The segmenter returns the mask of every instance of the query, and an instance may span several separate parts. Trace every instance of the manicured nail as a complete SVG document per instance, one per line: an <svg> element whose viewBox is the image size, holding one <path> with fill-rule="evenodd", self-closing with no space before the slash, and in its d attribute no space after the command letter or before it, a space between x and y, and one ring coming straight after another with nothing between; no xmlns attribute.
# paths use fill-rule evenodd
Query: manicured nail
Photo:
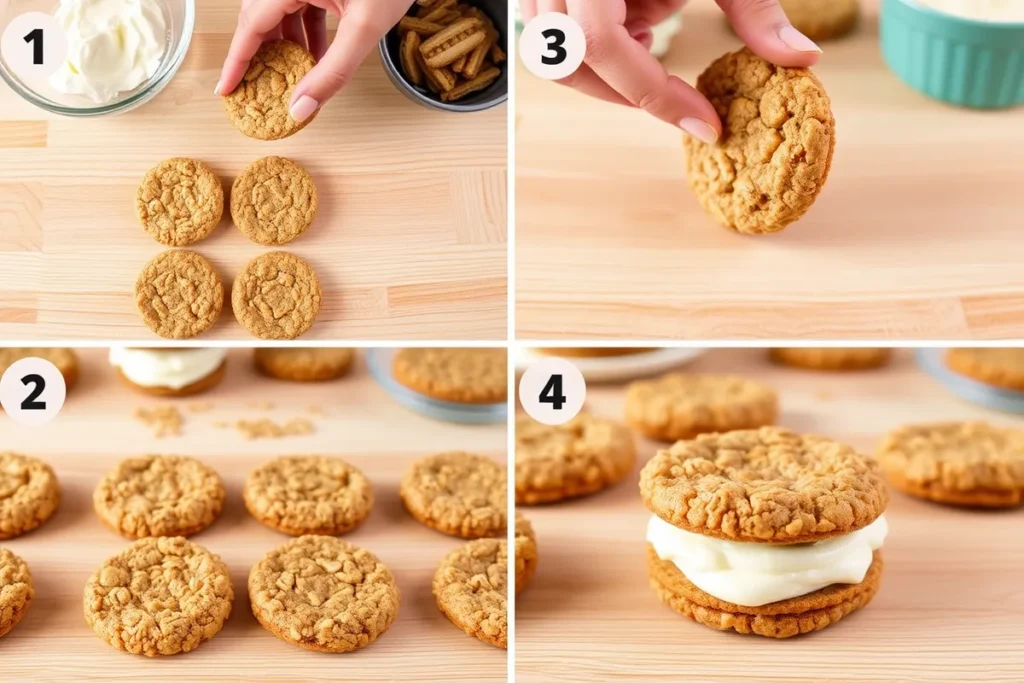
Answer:
<svg viewBox="0 0 1024 683"><path fill-rule="evenodd" d="M215 85L214 94L220 97L221 93L221 83L219 80L216 86Z"/></svg>
<svg viewBox="0 0 1024 683"><path fill-rule="evenodd" d="M292 106L290 112L292 118L297 122L303 122L313 114L317 109L319 105L317 101L308 95L302 95Z"/></svg>
<svg viewBox="0 0 1024 683"><path fill-rule="evenodd" d="M718 135L714 128L706 122L697 118L688 117L682 119L679 123L680 128L696 138L706 143L713 143L718 139Z"/></svg>
<svg viewBox="0 0 1024 683"><path fill-rule="evenodd" d="M796 51L805 52L822 52L821 48L809 38L792 26L787 25L781 28L778 33L779 38L788 46Z"/></svg>

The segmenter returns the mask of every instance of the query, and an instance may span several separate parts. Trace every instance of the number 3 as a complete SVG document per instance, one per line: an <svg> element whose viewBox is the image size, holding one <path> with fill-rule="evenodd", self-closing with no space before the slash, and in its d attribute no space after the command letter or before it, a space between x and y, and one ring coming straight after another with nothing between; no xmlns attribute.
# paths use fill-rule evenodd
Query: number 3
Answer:
<svg viewBox="0 0 1024 683"><path fill-rule="evenodd" d="M545 30L540 34L547 39L547 49L555 54L552 58L546 55L541 56L541 62L546 65L551 66L562 64L567 58L567 52L563 46L566 40L566 34L559 29L552 28Z"/></svg>

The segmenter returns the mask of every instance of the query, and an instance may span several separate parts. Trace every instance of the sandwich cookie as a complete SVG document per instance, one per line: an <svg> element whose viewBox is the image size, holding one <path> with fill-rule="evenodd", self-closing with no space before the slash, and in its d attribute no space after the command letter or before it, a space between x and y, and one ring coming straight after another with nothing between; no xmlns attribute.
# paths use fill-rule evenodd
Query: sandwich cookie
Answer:
<svg viewBox="0 0 1024 683"><path fill-rule="evenodd" d="M134 389L150 395L165 397L180 397L194 395L209 390L221 382L226 372L227 349L216 348L148 349L116 347L110 349L109 360L124 383Z"/></svg>

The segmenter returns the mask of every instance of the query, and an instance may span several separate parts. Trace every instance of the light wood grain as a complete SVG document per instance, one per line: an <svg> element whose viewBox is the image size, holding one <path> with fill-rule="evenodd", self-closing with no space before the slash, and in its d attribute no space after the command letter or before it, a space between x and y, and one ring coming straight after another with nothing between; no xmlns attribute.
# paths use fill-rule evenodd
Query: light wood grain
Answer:
<svg viewBox="0 0 1024 683"><path fill-rule="evenodd" d="M864 0L866 18L852 37L823 44L824 54L816 71L830 95L837 124L837 144L830 179L814 207L802 220L775 236L745 237L723 229L704 213L686 184L680 132L640 112L590 99L519 70L517 74L517 328L519 338L787 338L952 339L1020 337L1024 332L1024 274L1019 267L1022 206L1016 179L1024 174L1024 113L1020 110L980 112L954 108L925 98L901 83L884 65L878 43L877 0ZM740 46L712 0L694 0L684 11L684 27L665 62L670 71L691 82L713 59Z"/></svg>
<svg viewBox="0 0 1024 683"><path fill-rule="evenodd" d="M167 156L189 156L206 160L221 177L226 189L246 165L268 154L291 157L313 174L321 205L315 222L308 232L283 248L311 261L325 288L323 310L308 337L323 339L505 339L507 322L506 251L507 107L476 114L451 114L426 110L405 99L387 80L376 52L365 62L350 85L301 133L280 142L251 141L233 128L213 91L237 18L238 0L205 0L199 4L196 30L184 65L162 94L138 110L111 118L76 120L48 115L26 103L7 87L0 88L0 339L152 339L136 312L132 291L138 271L163 248L139 227L133 202L142 174ZM193 248L213 260L228 286L249 259L268 250L247 240L226 215L213 235ZM208 338L244 340L248 336L227 307ZM8 312L8 298L25 301Z"/></svg>
<svg viewBox="0 0 1024 683"><path fill-rule="evenodd" d="M541 507L520 507L536 528L540 558L534 581L517 597L516 648L517 681L689 680L700 681L1002 681L1009 683L1024 679L1024 597L1019 580L1024 562L1024 511L982 512L937 506L893 492L886 516L891 529L883 550L885 565L880 591L871 604L821 632L782 641L715 631L683 617L661 603L649 587L644 555L646 524L650 515L640 500L637 484L639 468L656 450L656 443L640 440L640 462L630 477L612 490L573 502ZM780 391L780 424L801 431L824 434L870 452L885 432L907 422L977 418L1024 427L1024 421L959 401L917 368L909 352L901 352L893 366L876 372L845 374L817 373L769 365L762 350L713 351L692 366L695 371L735 372L765 381ZM623 386L590 386L586 400L595 413L622 419L624 393Z"/></svg>
<svg viewBox="0 0 1024 683"><path fill-rule="evenodd" d="M372 380L360 357L352 376L336 382L300 385L255 376L247 351L232 351L225 382L206 394L176 401L186 419L181 437L158 440L131 415L136 406L166 405L171 401L152 399L121 386L107 364L104 351L85 350L81 384L73 388L59 417L45 428L31 428L0 418L2 448L39 456L53 465L63 486L63 500L54 518L33 533L2 543L29 563L36 585L36 600L21 624L0 641L0 679L7 681L339 681L448 681L453 659L463 673L481 681L506 681L506 653L468 636L451 624L436 607L430 586L437 564L462 542L421 526L404 511L396 491L401 474L415 458L453 448L474 451L505 461L506 433L504 426L467 426L432 421L399 406ZM199 456L222 476L228 495L223 516L192 539L222 556L230 568L236 596L231 616L220 635L191 653L158 660L118 652L95 636L81 614L84 582L103 560L123 550L130 543L105 527L93 513L90 494L101 476L125 456L155 452ZM250 518L240 498L243 481L252 468L274 456L289 454L325 454L342 456L366 473L375 486L376 504L367 522L344 538L377 554L394 572L402 595L398 618L389 631L365 649L350 654L330 655L307 651L281 641L262 628L252 617L246 587L249 568L266 552L289 539ZM249 441L235 430L214 427L217 421L263 418L280 423L303 416L315 423L313 435ZM205 413L189 410L208 403ZM311 413L311 405L322 409L323 415Z"/></svg>

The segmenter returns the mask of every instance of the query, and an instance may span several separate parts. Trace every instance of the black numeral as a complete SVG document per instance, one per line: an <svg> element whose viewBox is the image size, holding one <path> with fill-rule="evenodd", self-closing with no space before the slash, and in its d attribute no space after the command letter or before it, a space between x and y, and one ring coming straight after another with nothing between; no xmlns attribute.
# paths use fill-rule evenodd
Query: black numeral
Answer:
<svg viewBox="0 0 1024 683"><path fill-rule="evenodd" d="M553 28L543 31L541 35L547 39L547 49L555 54L550 57L545 54L540 57L543 64L552 66L562 64L567 58L567 52L563 46L566 39L566 34L558 29Z"/></svg>
<svg viewBox="0 0 1024 683"><path fill-rule="evenodd" d="M547 403L552 405L553 409L560 410L567 401L563 393L562 382L562 375L558 374L551 376L542 390L538 399L540 403Z"/></svg>
<svg viewBox="0 0 1024 683"><path fill-rule="evenodd" d="M28 33L23 40L27 43L32 43L33 47L33 64L38 66L43 64L44 60L44 44L43 31L40 27Z"/></svg>
<svg viewBox="0 0 1024 683"><path fill-rule="evenodd" d="M44 378L37 374L31 374L22 378L21 383L26 386L33 384L34 388L27 398L22 402L21 406L22 410L46 410L46 402L36 400L43 392L46 386Z"/></svg>

